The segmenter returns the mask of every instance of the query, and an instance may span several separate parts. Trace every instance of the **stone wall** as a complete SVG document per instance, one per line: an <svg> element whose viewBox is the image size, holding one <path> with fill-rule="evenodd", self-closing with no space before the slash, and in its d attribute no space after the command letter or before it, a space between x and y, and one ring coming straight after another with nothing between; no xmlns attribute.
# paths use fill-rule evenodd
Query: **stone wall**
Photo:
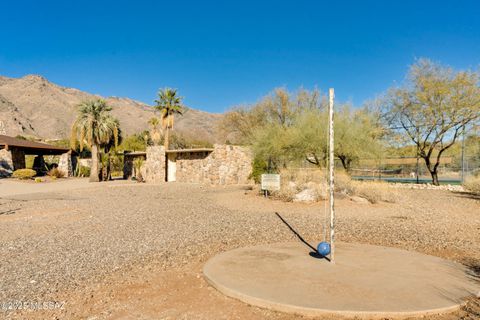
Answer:
<svg viewBox="0 0 480 320"><path fill-rule="evenodd" d="M11 175L14 169L13 165L12 154L11 152L5 149L1 149L0 152L0 178L12 176Z"/></svg>
<svg viewBox="0 0 480 320"><path fill-rule="evenodd" d="M146 152L146 160L141 169L142 176L145 181L153 183L165 182L166 173L165 168L166 159L165 156L165 148L162 146L148 146Z"/></svg>
<svg viewBox="0 0 480 320"><path fill-rule="evenodd" d="M253 156L249 148L237 146L225 145L214 145L214 150L210 152L192 152L178 153L176 163L176 181L181 182L202 183L214 185L251 184L249 177L251 173Z"/></svg>
<svg viewBox="0 0 480 320"><path fill-rule="evenodd" d="M61 154L58 165L58 169L64 173L66 177L70 177L74 176L75 171L77 163L77 158L74 156L72 156L71 152Z"/></svg>

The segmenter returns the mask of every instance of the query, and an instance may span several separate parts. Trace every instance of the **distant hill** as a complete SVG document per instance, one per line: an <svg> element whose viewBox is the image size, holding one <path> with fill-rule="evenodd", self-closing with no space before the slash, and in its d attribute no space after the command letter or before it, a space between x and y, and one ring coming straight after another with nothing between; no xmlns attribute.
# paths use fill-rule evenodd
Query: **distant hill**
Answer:
<svg viewBox="0 0 480 320"><path fill-rule="evenodd" d="M21 78L11 78L0 76L0 131L4 130L5 134L12 136L21 135L32 136L48 139L68 138L70 134L70 129L77 112L77 105L83 101L102 97L72 88L68 88L57 85L38 75L28 75ZM154 116L152 107L144 103L127 98L113 97L106 97L106 102L113 107L112 113L119 120L123 132L128 135L148 129L148 120ZM182 116L177 116L175 124L175 131L187 136L212 142L216 142L216 124L222 118L222 114L215 114L189 108L186 108Z"/></svg>

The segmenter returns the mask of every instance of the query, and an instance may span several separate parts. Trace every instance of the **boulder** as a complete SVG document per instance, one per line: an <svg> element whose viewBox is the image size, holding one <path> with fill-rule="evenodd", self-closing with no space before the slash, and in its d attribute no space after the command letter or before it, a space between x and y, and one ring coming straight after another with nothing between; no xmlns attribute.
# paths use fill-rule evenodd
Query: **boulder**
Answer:
<svg viewBox="0 0 480 320"><path fill-rule="evenodd" d="M352 196L351 195L350 200L356 203L367 204L371 203L366 199L362 197L356 196Z"/></svg>
<svg viewBox="0 0 480 320"><path fill-rule="evenodd" d="M293 199L294 202L312 202L317 201L317 197L318 198L316 190L312 189L306 189L296 194Z"/></svg>

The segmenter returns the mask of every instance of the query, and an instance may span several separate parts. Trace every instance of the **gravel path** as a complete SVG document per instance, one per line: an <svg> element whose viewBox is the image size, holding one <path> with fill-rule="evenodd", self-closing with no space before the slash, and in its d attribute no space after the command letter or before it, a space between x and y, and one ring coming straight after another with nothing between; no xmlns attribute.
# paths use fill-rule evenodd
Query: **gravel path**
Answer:
<svg viewBox="0 0 480 320"><path fill-rule="evenodd" d="M93 283L100 283L113 273L141 265L153 270L180 267L192 262L201 263L216 253L227 249L256 244L291 240L297 238L274 212L279 212L283 219L304 238L313 244L322 237L323 204L309 205L277 202L260 198L239 187L225 188L202 187L198 185L178 184L146 185L119 185L105 183L88 188L34 194L13 200L0 199L0 301L60 300L65 291L82 292L84 287ZM480 267L480 201L471 195L437 190L404 190L401 203L372 205L353 203L346 199L337 201L338 230L337 239L341 241L366 243L397 247L431 254L468 264L475 268Z"/></svg>

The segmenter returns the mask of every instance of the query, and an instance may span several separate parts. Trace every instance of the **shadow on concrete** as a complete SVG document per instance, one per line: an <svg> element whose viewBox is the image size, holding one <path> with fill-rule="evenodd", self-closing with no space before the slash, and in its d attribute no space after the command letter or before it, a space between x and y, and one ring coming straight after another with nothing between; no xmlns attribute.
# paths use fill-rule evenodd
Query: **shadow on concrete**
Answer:
<svg viewBox="0 0 480 320"><path fill-rule="evenodd" d="M322 255L318 252L316 248L306 241L289 223L277 212L275 212L275 214L290 230L299 240L309 248L312 250L309 254L312 257L318 259L325 259L329 261L331 260L327 257Z"/></svg>
<svg viewBox="0 0 480 320"><path fill-rule="evenodd" d="M480 283L480 260L471 258L463 262L464 264L467 268L467 274L470 279L475 282Z"/></svg>

